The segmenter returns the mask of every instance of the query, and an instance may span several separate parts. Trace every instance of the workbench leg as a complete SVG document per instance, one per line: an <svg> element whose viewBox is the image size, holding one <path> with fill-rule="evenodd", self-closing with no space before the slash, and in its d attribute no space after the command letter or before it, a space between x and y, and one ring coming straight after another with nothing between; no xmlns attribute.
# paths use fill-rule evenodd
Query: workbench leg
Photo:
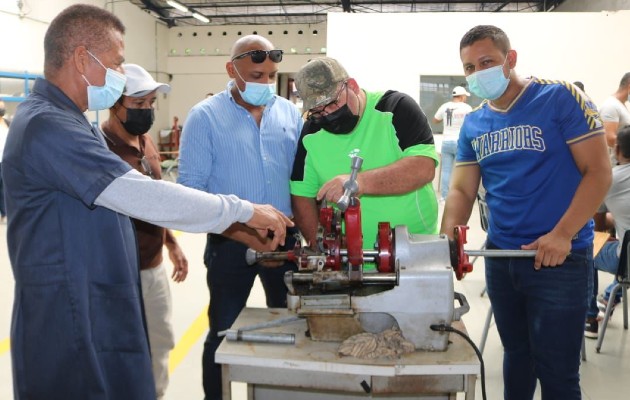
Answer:
<svg viewBox="0 0 630 400"><path fill-rule="evenodd" d="M222 364L222 400L230 400L232 399L231 392L231 388L230 371L229 364Z"/></svg>
<svg viewBox="0 0 630 400"><path fill-rule="evenodd" d="M466 385L466 387L465 400L474 400L475 398L475 389L477 376L475 375L467 375L466 380L467 380Z"/></svg>

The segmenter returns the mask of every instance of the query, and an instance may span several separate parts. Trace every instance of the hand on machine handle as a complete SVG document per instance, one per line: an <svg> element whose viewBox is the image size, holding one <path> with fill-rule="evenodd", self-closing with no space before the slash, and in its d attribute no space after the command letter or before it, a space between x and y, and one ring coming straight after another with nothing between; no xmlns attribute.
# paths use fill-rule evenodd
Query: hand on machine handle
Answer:
<svg viewBox="0 0 630 400"><path fill-rule="evenodd" d="M264 237L272 233L272 247L274 248L285 243L286 231L286 226L293 227L294 223L282 213L270 205L266 205L254 204L254 213L251 219L245 223L248 227L255 229L260 235Z"/></svg>

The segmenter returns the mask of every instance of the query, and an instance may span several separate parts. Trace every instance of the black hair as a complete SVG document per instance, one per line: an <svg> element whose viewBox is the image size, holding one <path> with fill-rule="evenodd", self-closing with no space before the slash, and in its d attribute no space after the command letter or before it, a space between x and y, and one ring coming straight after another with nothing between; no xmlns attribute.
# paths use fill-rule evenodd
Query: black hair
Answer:
<svg viewBox="0 0 630 400"><path fill-rule="evenodd" d="M622 88L628 86L630 83L630 72L626 72L621 79L619 86L619 88Z"/></svg>
<svg viewBox="0 0 630 400"><path fill-rule="evenodd" d="M617 144L621 153L624 158L630 158L630 125L626 125L618 131L616 140Z"/></svg>
<svg viewBox="0 0 630 400"><path fill-rule="evenodd" d="M45 59L44 64L44 74L48 78L61 68L68 58L70 58L77 47L82 46L93 52L100 52L108 49L110 44L107 40L112 29L124 34L125 28L120 19L107 10L95 6L84 4L76 4L65 9L53 19L45 35L44 44Z"/></svg>
<svg viewBox="0 0 630 400"><path fill-rule="evenodd" d="M499 48L505 55L511 48L510 42L505 32L496 26L488 25L478 25L469 30L462 38L460 42L460 51L464 48L470 46L477 41L490 38L497 48Z"/></svg>

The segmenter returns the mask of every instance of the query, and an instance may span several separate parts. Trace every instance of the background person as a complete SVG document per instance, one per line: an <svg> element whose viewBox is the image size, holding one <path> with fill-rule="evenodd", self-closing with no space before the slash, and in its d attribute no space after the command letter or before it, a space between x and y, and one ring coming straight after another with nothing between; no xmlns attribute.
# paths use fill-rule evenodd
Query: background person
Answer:
<svg viewBox="0 0 630 400"><path fill-rule="evenodd" d="M6 221L6 209L4 197L4 193L2 175L2 157L10 123L5 119L6 107L4 101L0 100L0 222L3 223Z"/></svg>
<svg viewBox="0 0 630 400"><path fill-rule="evenodd" d="M494 26L480 25L469 30L461 39L460 56L471 93L488 100L467 115L461 130L456 164L442 222L441 232L451 236L454 226L467 224L482 178L490 215L486 248L536 250L536 258L486 258L486 285L504 351L503 375L505 400L532 400L538 379L544 400L561 400L580 399L579 371L584 319L592 277L593 222L591 218L602 201L610 183L610 173L603 130L595 106L568 82L524 78L516 73L517 55L504 31Z"/></svg>
<svg viewBox="0 0 630 400"><path fill-rule="evenodd" d="M308 115L299 144L291 178L292 203L296 224L310 244L315 245L318 222L318 201L327 200L329 204L338 202L344 191L343 184L350 176L352 155L363 157L362 170L357 174L358 192L360 199L364 248L372 249L377 237L378 222L389 221L392 226L407 225L411 233L436 233L437 217L437 203L432 185L438 158L435 149L432 132L425 115L416 102L405 94L393 90L382 93L362 90L354 78L350 77L342 65L333 58L324 57L311 60L296 73L295 83Z"/></svg>
<svg viewBox="0 0 630 400"><path fill-rule="evenodd" d="M472 109L471 105L466 104L467 97L471 96L462 86L455 86L452 91L452 100L441 105L436 112L432 122L437 123L443 122L443 136L441 148L441 159L440 200L444 201L447 197L450 181L450 177L455 160L460 129L463 123L465 117Z"/></svg>
<svg viewBox="0 0 630 400"><path fill-rule="evenodd" d="M226 90L204 100L191 109L184 126L181 144L178 182L190 187L214 193L235 194L245 199L270 203L287 216L292 216L289 192L289 179L297 142L303 122L297 108L287 100L275 94L279 67L283 53L265 38L257 35L248 35L236 41L232 47L230 60L226 64L226 70L230 78ZM273 249L272 240L238 223L221 235L209 234L203 261L207 268L207 282L210 293L209 317L210 329L204 344L203 361L203 383L206 400L221 399L221 365L214 362L214 355L222 339L217 336L218 332L230 328L245 305L257 274L264 288L268 307L286 307L287 288L284 282L284 272L298 268L293 263L275 264L271 262L264 265L249 266L244 258L247 247L268 251ZM289 234L288 247L294 246Z"/></svg>
<svg viewBox="0 0 630 400"><path fill-rule="evenodd" d="M623 127L630 124L630 112L625 105L630 95L630 72L626 72L623 76L616 91L603 102L599 109L605 132L607 144L609 148L610 159L613 166L617 163L614 153L614 149L616 144L616 138L618 130Z"/></svg>
<svg viewBox="0 0 630 400"><path fill-rule="evenodd" d="M188 271L188 262L171 231L156 225L136 219L132 219L136 232L140 261L140 275L151 355L153 375L155 380L157 399L163 398L169 381L168 371L169 355L175 344L175 338L171 322L172 308L172 301L166 268L163 262L163 246L167 248L173 267L172 279L176 282L185 281ZM154 104L157 98L157 92L166 93L170 91L170 85L156 82L144 68L135 64L124 64L124 71L127 79L124 94L110 109L109 118L103 122L102 128L108 147L136 170L153 179L161 179L160 156L157 147L148 133L154 121Z"/></svg>
<svg viewBox="0 0 630 400"><path fill-rule="evenodd" d="M107 148L102 134L84 115L86 109L97 110L110 108L122 94L126 79L123 73L125 27L115 15L99 7L77 4L64 9L50 24L44 38L44 79L37 79L28 98L19 105L8 134L3 160L3 175L8 215L7 242L15 284L15 291L11 330L11 349L14 399L88 399L92 398L154 400L156 396L140 295L138 256L133 227L128 215L169 228L198 232L221 232L235 221L246 223L262 232L273 231L275 244L284 242L286 226L293 224L270 205L258 205L230 196L208 194L168 182L154 180L138 172Z"/></svg>
<svg viewBox="0 0 630 400"><path fill-rule="evenodd" d="M597 271L604 271L616 275L618 267L622 241L626 231L630 228L630 126L625 126L618 131L614 151L618 164L612 168L612 184L606 195L603 206L596 216L605 221L607 210L613 217L617 241L610 241L606 242L594 260L594 278L593 293L590 300L585 329L585 336L589 338L598 338L598 322L597 318L599 310L597 303L598 284ZM617 279L606 290L602 297L605 305L609 300L610 293ZM621 298L621 292L618 292L614 300L615 304L619 303Z"/></svg>

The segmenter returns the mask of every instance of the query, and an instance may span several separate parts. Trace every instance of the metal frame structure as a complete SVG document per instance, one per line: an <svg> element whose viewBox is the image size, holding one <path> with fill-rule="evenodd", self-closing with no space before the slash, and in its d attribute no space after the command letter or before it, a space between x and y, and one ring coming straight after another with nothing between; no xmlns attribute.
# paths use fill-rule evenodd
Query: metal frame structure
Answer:
<svg viewBox="0 0 630 400"><path fill-rule="evenodd" d="M326 22L328 12L369 13L404 13L427 12L545 12L553 10L565 0L514 1L486 1L456 0L444 1L410 0L387 1L381 0L251 0L244 1L236 0L182 0L177 2L188 8L187 12L181 11L168 4L165 0L130 0L130 2L152 15L169 27L192 25L266 25L289 24L314 24ZM194 12L207 18L210 22L203 22L193 17Z"/></svg>

